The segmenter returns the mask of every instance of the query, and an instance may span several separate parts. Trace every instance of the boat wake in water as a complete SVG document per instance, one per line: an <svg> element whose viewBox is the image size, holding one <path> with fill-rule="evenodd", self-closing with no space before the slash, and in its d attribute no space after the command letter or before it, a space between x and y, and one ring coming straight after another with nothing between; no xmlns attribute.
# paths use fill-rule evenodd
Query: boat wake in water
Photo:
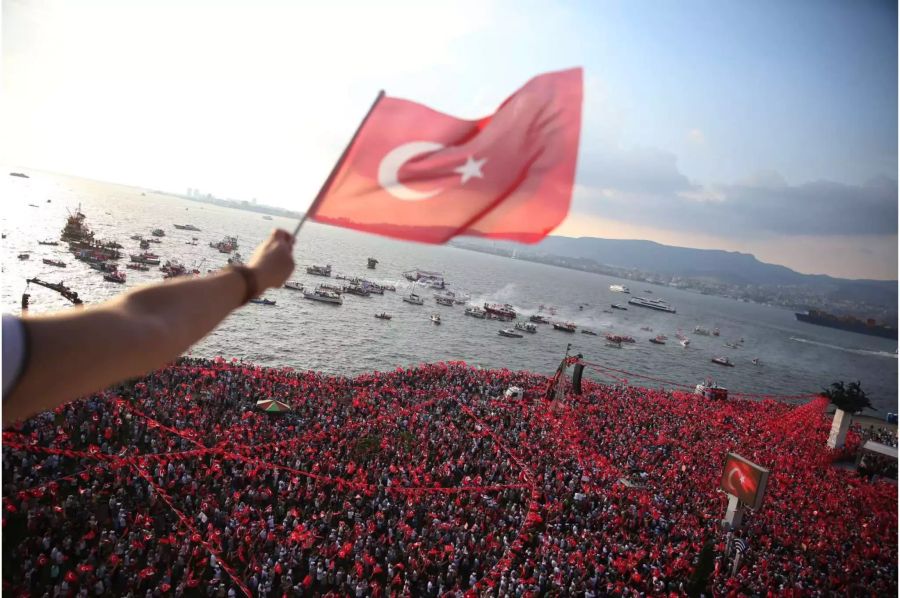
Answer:
<svg viewBox="0 0 900 598"><path fill-rule="evenodd" d="M807 344L810 344L833 349L861 355L867 355L891 358L897 359L898 354L885 351L878 351L843 347L826 343L791 336L790 340Z"/></svg>

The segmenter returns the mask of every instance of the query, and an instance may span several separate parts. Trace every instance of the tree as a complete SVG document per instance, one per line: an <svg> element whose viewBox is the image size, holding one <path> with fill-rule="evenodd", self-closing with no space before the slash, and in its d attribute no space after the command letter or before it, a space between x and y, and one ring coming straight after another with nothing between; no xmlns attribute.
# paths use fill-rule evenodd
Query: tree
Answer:
<svg viewBox="0 0 900 598"><path fill-rule="evenodd" d="M860 381L852 382L845 386L843 381L832 383L831 387L823 390L822 394L829 399L836 408L851 414L856 414L860 412L864 409L873 409L866 394L861 388Z"/></svg>
<svg viewBox="0 0 900 598"><path fill-rule="evenodd" d="M830 388L823 389L822 395L827 397L836 408L833 420L831 432L826 446L835 449L843 448L852 418L852 414L856 414L867 408L872 409L871 403L865 393L861 388L860 381L852 382L845 386L843 380L832 384Z"/></svg>

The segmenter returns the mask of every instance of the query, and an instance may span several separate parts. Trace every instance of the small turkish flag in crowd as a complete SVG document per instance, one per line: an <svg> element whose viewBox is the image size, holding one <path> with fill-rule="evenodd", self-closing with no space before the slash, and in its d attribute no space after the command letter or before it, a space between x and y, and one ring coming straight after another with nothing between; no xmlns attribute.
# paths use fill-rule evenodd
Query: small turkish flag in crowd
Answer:
<svg viewBox="0 0 900 598"><path fill-rule="evenodd" d="M310 210L309 217L319 222L418 242L443 243L460 234L535 243L550 233L568 214L576 166L582 107L582 73L581 68L539 75L507 99L492 116L472 121L455 118L410 101L380 95Z"/></svg>

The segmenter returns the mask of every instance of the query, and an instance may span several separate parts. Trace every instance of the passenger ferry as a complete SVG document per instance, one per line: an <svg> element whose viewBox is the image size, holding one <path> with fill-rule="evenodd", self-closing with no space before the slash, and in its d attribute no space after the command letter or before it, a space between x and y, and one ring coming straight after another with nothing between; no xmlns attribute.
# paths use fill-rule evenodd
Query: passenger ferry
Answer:
<svg viewBox="0 0 900 598"><path fill-rule="evenodd" d="M305 298L316 301L339 305L342 305L343 301L341 295L332 291L325 289L320 286L313 291L303 291Z"/></svg>
<svg viewBox="0 0 900 598"><path fill-rule="evenodd" d="M664 312L669 313L676 313L676 310L662 299L650 299L643 297L634 297L628 300L628 304Z"/></svg>

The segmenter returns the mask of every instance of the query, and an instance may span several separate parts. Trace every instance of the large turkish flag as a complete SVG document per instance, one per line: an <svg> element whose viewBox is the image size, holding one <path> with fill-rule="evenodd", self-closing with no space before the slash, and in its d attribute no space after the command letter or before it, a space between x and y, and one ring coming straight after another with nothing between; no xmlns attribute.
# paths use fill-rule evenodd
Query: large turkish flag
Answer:
<svg viewBox="0 0 900 598"><path fill-rule="evenodd" d="M582 106L582 75L581 68L539 75L507 99L493 115L476 121L461 120L412 102L390 97L379 97L310 210L310 218L320 222L404 239L432 243L443 243L457 235L470 235L534 243L547 236L568 213L576 165Z"/></svg>

